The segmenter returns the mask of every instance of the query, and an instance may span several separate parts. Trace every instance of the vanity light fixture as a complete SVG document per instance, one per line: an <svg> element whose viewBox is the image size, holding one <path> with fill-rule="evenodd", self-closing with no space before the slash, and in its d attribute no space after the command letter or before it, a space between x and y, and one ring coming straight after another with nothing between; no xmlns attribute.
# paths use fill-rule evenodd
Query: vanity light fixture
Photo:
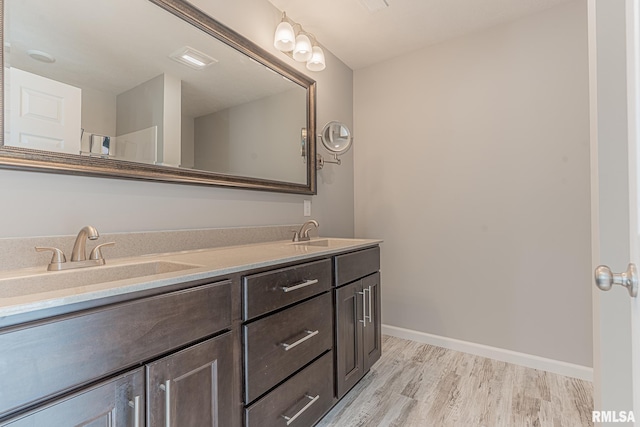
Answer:
<svg viewBox="0 0 640 427"><path fill-rule="evenodd" d="M298 62L306 62L306 68L312 71L321 71L325 69L326 65L324 52L313 35L305 31L301 25L293 21L286 16L286 12L283 12L282 20L277 27L274 36L274 47L291 57Z"/></svg>
<svg viewBox="0 0 640 427"><path fill-rule="evenodd" d="M295 32L291 23L287 21L286 14L284 12L282 20L276 29L274 37L274 46L279 50L283 52L290 52L294 50L295 46L295 38L296 40Z"/></svg>
<svg viewBox="0 0 640 427"><path fill-rule="evenodd" d="M369 12L370 13L374 13L378 11L389 7L389 3L388 0L360 0L360 2Z"/></svg>
<svg viewBox="0 0 640 427"><path fill-rule="evenodd" d="M169 55L170 58L193 69L200 70L218 62L217 60L191 47L186 46L179 49Z"/></svg>
<svg viewBox="0 0 640 427"><path fill-rule="evenodd" d="M307 63L307 68L312 71L322 71L326 67L325 62L325 58L323 50L318 46L313 46L311 59Z"/></svg>
<svg viewBox="0 0 640 427"><path fill-rule="evenodd" d="M312 53L312 47L311 42L309 38L306 34L301 34L296 35L296 40L295 47L292 54L294 59L299 62L305 62L311 59Z"/></svg>

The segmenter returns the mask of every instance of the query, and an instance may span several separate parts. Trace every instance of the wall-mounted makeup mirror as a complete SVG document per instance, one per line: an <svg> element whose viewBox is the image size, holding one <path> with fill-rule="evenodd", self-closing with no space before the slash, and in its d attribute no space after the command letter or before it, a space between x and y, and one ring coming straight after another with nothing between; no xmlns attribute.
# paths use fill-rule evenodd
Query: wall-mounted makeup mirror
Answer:
<svg viewBox="0 0 640 427"><path fill-rule="evenodd" d="M331 121L325 125L322 131L318 136L324 147L332 153L334 157L334 160L326 160L319 154L317 154L318 169L322 169L325 163L329 163L341 165L341 161L338 156L344 154L350 149L353 142L353 137L349 128L343 123L336 121Z"/></svg>
<svg viewBox="0 0 640 427"><path fill-rule="evenodd" d="M0 146L0 167L41 171L212 185L307 194L316 193L315 138L301 141L301 135L315 135L315 82L183 0L0 0L4 11L3 88L4 98L3 142Z"/></svg>

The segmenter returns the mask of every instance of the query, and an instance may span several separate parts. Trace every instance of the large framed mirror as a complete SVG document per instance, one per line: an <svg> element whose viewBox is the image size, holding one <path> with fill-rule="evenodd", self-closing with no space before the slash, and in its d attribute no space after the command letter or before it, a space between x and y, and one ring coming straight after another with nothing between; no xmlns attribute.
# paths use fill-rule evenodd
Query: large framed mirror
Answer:
<svg viewBox="0 0 640 427"><path fill-rule="evenodd" d="M2 89L3 113L0 152L0 167L27 170L209 185L306 194L316 194L316 150L315 135L315 81L296 70L185 1L175 0L0 0L3 12Z"/></svg>

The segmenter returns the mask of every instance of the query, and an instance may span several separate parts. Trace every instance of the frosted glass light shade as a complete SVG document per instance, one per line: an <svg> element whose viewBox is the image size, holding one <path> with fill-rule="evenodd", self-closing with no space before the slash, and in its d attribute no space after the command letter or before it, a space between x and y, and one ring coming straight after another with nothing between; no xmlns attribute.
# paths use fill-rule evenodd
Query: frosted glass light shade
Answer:
<svg viewBox="0 0 640 427"><path fill-rule="evenodd" d="M274 46L281 51L285 52L289 52L293 50L296 44L296 40L295 33L292 26L289 22L283 21L277 26L275 33L274 40Z"/></svg>
<svg viewBox="0 0 640 427"><path fill-rule="evenodd" d="M312 48L311 43L309 37L303 34L299 34L296 38L295 47L293 51L293 58L297 61L301 62L305 62L311 59L312 53Z"/></svg>
<svg viewBox="0 0 640 427"><path fill-rule="evenodd" d="M325 62L325 58L323 50L318 46L313 46L311 59L309 59L306 65L307 69L314 71L320 71L324 70L326 66Z"/></svg>

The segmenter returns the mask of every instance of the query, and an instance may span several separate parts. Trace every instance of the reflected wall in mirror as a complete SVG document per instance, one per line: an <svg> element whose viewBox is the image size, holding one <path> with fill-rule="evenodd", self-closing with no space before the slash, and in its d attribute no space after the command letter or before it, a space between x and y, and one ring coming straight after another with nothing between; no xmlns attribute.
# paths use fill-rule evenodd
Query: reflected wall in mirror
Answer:
<svg viewBox="0 0 640 427"><path fill-rule="evenodd" d="M240 187L311 194L315 193L315 142L300 135L315 135L315 82L182 0L4 0L4 68L4 142L0 152L0 166L9 167Z"/></svg>

